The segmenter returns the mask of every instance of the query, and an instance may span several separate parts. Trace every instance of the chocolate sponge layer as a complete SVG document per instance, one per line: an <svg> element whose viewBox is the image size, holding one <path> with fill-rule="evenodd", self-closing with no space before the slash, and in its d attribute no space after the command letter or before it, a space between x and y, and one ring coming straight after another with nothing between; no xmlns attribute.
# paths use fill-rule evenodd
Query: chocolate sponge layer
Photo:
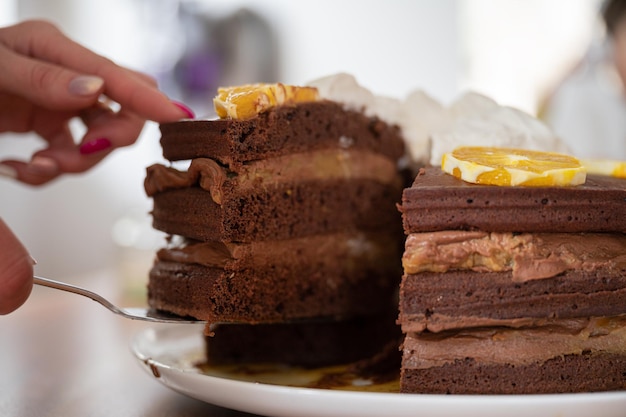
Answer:
<svg viewBox="0 0 626 417"><path fill-rule="evenodd" d="M591 271L571 270L554 277L514 283L510 272L498 272L484 273L468 271L449 271L445 273L424 273L403 276L400 293L400 322L404 331L420 331L427 327L439 331L444 329L493 325L519 325L524 320L560 319L609 316L623 314L626 303L626 271L617 269L601 269Z"/></svg>
<svg viewBox="0 0 626 417"><path fill-rule="evenodd" d="M439 167L423 169L415 179L411 187L404 190L401 207L405 233L451 230L480 230L495 232L626 232L626 180L606 176L588 175L586 183L575 187L509 187L478 185L465 182L445 173Z"/></svg>
<svg viewBox="0 0 626 417"><path fill-rule="evenodd" d="M401 371L401 391L408 393L447 394L531 394L564 393L626 390L626 355L604 353L600 354L566 355L542 362L527 365L493 364L482 364L470 358L460 358L441 366L424 369L408 369L403 367Z"/></svg>
<svg viewBox="0 0 626 417"><path fill-rule="evenodd" d="M376 118L370 118L358 112L345 110L340 104L329 101L301 103L295 106L279 106L248 120L199 120L166 124L161 125L163 156L169 160L183 160L204 157L211 158L224 164L232 166L250 161L259 160L277 156L342 146L357 149L367 149L396 160L404 155L404 142L401 138L399 128L385 123Z"/></svg>
<svg viewBox="0 0 626 417"><path fill-rule="evenodd" d="M150 307L185 316L191 316L213 322L271 323L310 318L323 318L334 319L381 313L396 305L394 301L400 274L393 266L378 263L374 260L354 267L341 259L323 264L312 258L308 264L270 264L253 268L241 268L236 262L224 268L214 268L193 264L157 261L151 270L148 291Z"/></svg>
<svg viewBox="0 0 626 417"><path fill-rule="evenodd" d="M284 239L341 231L368 230L387 230L400 236L402 232L399 216L395 205L402 190L390 185L385 185L374 181L357 179L337 179L325 181L296 182L266 187L256 190L226 190L221 206L213 201L209 192L197 187L169 190L153 195L153 226L158 230L199 240L247 242L261 240Z"/></svg>

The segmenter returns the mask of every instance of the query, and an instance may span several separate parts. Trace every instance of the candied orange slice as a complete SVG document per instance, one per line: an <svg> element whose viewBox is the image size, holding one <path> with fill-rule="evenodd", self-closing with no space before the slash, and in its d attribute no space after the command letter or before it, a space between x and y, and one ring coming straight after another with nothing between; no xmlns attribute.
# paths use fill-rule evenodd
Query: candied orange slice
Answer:
<svg viewBox="0 0 626 417"><path fill-rule="evenodd" d="M305 87L286 85L281 83L269 84L260 83L256 84L250 84L232 87L222 87L218 89L218 95L213 99L215 109L219 118L246 119L250 118L272 107L287 104L315 101L319 99L318 89L311 87Z"/></svg>
<svg viewBox="0 0 626 417"><path fill-rule="evenodd" d="M622 161L605 159L584 159L580 161L585 167L588 173L604 175L611 176L619 178L626 178L626 161Z"/></svg>
<svg viewBox="0 0 626 417"><path fill-rule="evenodd" d="M586 179L586 171L582 164L575 157L556 153L508 148L486 147L460 147L449 153L444 154L442 161L442 170L469 183L505 186L562 186L583 184Z"/></svg>

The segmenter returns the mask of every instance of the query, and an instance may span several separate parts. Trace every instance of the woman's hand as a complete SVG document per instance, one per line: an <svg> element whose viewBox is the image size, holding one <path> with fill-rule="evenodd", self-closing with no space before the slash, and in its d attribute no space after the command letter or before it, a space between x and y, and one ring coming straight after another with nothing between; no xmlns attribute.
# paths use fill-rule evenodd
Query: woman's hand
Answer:
<svg viewBox="0 0 626 417"><path fill-rule="evenodd" d="M44 184L64 173L84 172L101 160L114 149L134 143L142 130L145 120L168 122L194 117L191 111L183 105L171 101L159 91L154 80L147 76L119 66L81 46L65 36L52 24L41 21L31 21L0 29L0 132L35 132L48 144L28 161L6 160L0 162L0 175L12 177L24 183L35 185ZM33 284L33 261L28 252L4 222L0 218L0 314L10 313L23 304L29 295ZM87 129L85 135L76 142L69 129L70 119L81 118Z"/></svg>
<svg viewBox="0 0 626 417"><path fill-rule="evenodd" d="M47 142L47 147L35 153L30 161L0 161L0 173L32 185L44 184L64 173L84 172L101 160L114 149L134 143L142 130L145 120L168 122L194 117L191 111L183 105L171 101L159 91L154 80L147 76L119 66L107 59L92 52L66 37L52 24L42 21L30 21L0 29L0 132L35 132ZM88 130L77 142L71 135L68 122L75 117L81 118ZM110 106L113 101L118 108L114 111Z"/></svg>

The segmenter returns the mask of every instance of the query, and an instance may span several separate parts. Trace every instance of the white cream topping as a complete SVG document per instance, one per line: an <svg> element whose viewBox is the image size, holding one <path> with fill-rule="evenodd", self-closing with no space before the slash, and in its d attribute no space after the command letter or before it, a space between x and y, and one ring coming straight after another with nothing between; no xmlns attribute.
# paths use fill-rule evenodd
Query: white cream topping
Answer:
<svg viewBox="0 0 626 417"><path fill-rule="evenodd" d="M352 75L341 73L322 78L308 83L318 89L320 97L342 103L347 109L361 111L370 116L375 116L391 124L396 124L401 128L413 160L422 163L440 166L443 154L463 145L509 147L568 153L567 147L543 122L528 114L511 107L502 106L488 97L472 92L466 93L447 108L420 89L411 93L403 100L376 95L358 83Z"/></svg>
<svg viewBox="0 0 626 417"><path fill-rule="evenodd" d="M568 153L567 147L544 123L530 115L512 107L501 106L493 100L489 98L476 93L467 93L445 110L446 125L431 132L431 139L432 147L430 155L430 163L434 165L440 165L443 154L463 145L507 147L556 152Z"/></svg>

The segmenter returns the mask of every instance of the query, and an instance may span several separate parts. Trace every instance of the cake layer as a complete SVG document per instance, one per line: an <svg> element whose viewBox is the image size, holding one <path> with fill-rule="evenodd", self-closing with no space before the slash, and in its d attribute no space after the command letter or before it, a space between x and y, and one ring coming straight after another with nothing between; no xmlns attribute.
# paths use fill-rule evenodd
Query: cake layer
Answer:
<svg viewBox="0 0 626 417"><path fill-rule="evenodd" d="M153 196L153 227L164 232L203 241L221 241L246 242L284 239L343 231L388 229L390 234L397 230L401 235L401 226L395 204L401 193L400 188L367 180L354 179L348 180L339 179L331 181L287 182L274 186L268 186L251 191L224 190L221 204L216 203L210 193L197 186L160 192Z"/></svg>
<svg viewBox="0 0 626 417"><path fill-rule="evenodd" d="M517 282L513 280L511 272L497 272L449 271L445 273L426 272L403 276L400 292L400 310L399 321L404 332L418 332L427 329L434 332L450 329L483 326L508 326L517 327L544 323L554 319L617 315L626 313L626 273L624 269L606 268L590 270L569 270L550 278Z"/></svg>
<svg viewBox="0 0 626 417"><path fill-rule="evenodd" d="M180 315L197 317L213 323L228 322L267 323L312 318L344 318L362 315L372 315L388 310L395 301L400 272L393 264L383 263L379 258L366 258L358 264L339 258L328 260L319 258L309 259L300 263L271 263L263 267L249 267L238 269L236 262L221 268L175 262L157 261L151 270L148 288L148 299L151 307Z"/></svg>
<svg viewBox="0 0 626 417"><path fill-rule="evenodd" d="M467 394L518 394L580 392L618 390L626 389L626 319L621 317L568 321L551 326L515 330L497 328L455 332L407 334L403 346L403 356L401 376L401 392Z"/></svg>
<svg viewBox="0 0 626 417"><path fill-rule="evenodd" d="M522 366L496 365L483 365L469 358L460 358L453 363L426 369L401 369L400 390L404 393L437 394L529 394L576 393L602 391L614 391L626 389L626 354L595 354L567 355L556 357L545 362Z"/></svg>
<svg viewBox="0 0 626 417"><path fill-rule="evenodd" d="M388 343L394 342L399 346L400 338L399 327L394 325L396 313L394 308L393 313L374 316L367 316L349 320L300 322L290 323L250 325L244 324L222 324L211 327L213 335L205 337L206 343L207 361L209 365L274 363L307 367L318 367L348 363L372 357L382 351ZM398 366L399 368L400 354L396 347Z"/></svg>
<svg viewBox="0 0 626 417"><path fill-rule="evenodd" d="M479 231L440 231L442 232L412 233L407 237L403 257L403 266L406 274L416 274L420 272L443 272L456 269L489 272L512 271L512 279L516 282L553 277L567 270L579 269L588 270L599 268L620 269L626 271L626 234L616 233L524 233L520 234L508 233L490 233Z"/></svg>
<svg viewBox="0 0 626 417"><path fill-rule="evenodd" d="M606 176L588 175L585 184L573 187L505 187L470 184L445 173L438 167L421 169L411 187L404 190L401 208L405 234L446 230L482 230L492 232L626 232L626 180Z"/></svg>
<svg viewBox="0 0 626 417"><path fill-rule="evenodd" d="M233 167L244 162L319 149L338 148L366 149L386 156L393 160L397 160L405 154L404 144L398 127L389 125L376 118L367 117L359 112L344 110L340 104L329 101L302 103L295 106L282 106L273 108L251 119L245 120L207 120L183 121L161 125L163 156L170 161L208 157Z"/></svg>

